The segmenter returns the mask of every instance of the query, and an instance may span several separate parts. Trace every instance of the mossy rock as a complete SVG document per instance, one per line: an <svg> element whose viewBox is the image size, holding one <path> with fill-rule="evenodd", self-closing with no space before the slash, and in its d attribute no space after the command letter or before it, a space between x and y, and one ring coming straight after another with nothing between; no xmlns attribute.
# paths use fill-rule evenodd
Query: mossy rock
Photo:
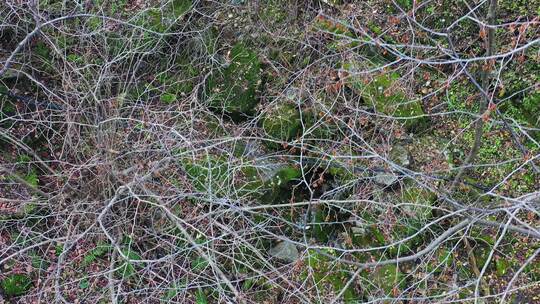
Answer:
<svg viewBox="0 0 540 304"><path fill-rule="evenodd" d="M207 192L210 188L215 193L221 193L227 189L230 182L231 176L229 173L229 168L226 160L221 158L211 156L207 156L197 160L185 159L181 159L180 161L193 185L198 191Z"/></svg>
<svg viewBox="0 0 540 304"><path fill-rule="evenodd" d="M258 170L255 166L249 165L245 165L240 170L241 174L241 178L235 180L234 189L235 187L235 193L241 196L248 195L255 198L259 198L264 192L267 188L263 177L263 173Z"/></svg>
<svg viewBox="0 0 540 304"><path fill-rule="evenodd" d="M135 22L140 25L148 29L159 33L163 33L168 31L170 27L176 24L178 18L187 13L193 4L191 0L174 0L169 2L164 6L160 7L156 7L150 8L146 10L140 15L143 19Z"/></svg>
<svg viewBox="0 0 540 304"><path fill-rule="evenodd" d="M389 92L389 90L394 90L395 82L400 76L396 73L389 74L391 75L386 74L376 77L366 88L366 93L364 97L373 102L377 111L400 118L411 118L404 121L404 123L407 128L413 128L418 127L425 122L425 117L420 117L412 118L412 117L424 115L424 113L420 102L416 101L408 101L404 93L399 91Z"/></svg>
<svg viewBox="0 0 540 304"><path fill-rule="evenodd" d="M194 88L194 81L198 75L198 72L195 67L188 63L183 65L178 64L179 69L174 73L163 73L158 76L160 82L165 90L161 91L160 101L166 104L172 104L177 102L181 97L186 95L191 94ZM188 58L189 55L184 55Z"/></svg>
<svg viewBox="0 0 540 304"><path fill-rule="evenodd" d="M396 118L403 123L406 128L410 130L414 130L421 129L427 121L420 101L413 101L409 100L396 82L401 75L395 73L390 73L382 74L372 79L369 83L364 83L363 79L354 76L350 78L348 85L358 94L362 97L367 104L373 106L376 111ZM343 66L347 70L353 69L354 65L350 63Z"/></svg>
<svg viewBox="0 0 540 304"><path fill-rule="evenodd" d="M333 257L337 254L333 250L329 249L319 251L309 250L306 259L306 263L310 269L303 272L301 276L307 277L308 273L312 273L314 284L316 285L322 290L327 290L327 288L333 288L334 292L341 292L350 278L350 272L346 265L333 262L331 258L319 252L322 252ZM354 288L354 283L348 286L343 295L342 299L344 303L357 303L359 298Z"/></svg>
<svg viewBox="0 0 540 304"><path fill-rule="evenodd" d="M291 196L292 192L292 187L295 182L300 178L302 173L300 169L293 166L288 165L284 165L274 172L270 179L264 180L264 184L261 189L262 189L262 196L259 197L260 201L266 203L284 203L288 202ZM266 171L266 176L268 173Z"/></svg>
<svg viewBox="0 0 540 304"><path fill-rule="evenodd" d="M8 296L18 296L26 293L30 288L32 284L32 280L27 276L23 274L14 274L7 277L1 281L0 285L4 293Z"/></svg>
<svg viewBox="0 0 540 304"><path fill-rule="evenodd" d="M404 275L400 270L398 266L394 264L388 264L375 268L373 272L369 276L369 278L373 284L382 290L387 294L391 294L392 290L396 287L403 287L404 283L403 277Z"/></svg>
<svg viewBox="0 0 540 304"><path fill-rule="evenodd" d="M209 79L207 83L207 91L209 98L209 106L212 108L229 115L234 119L238 120L242 118L253 114L258 103L258 93L262 82L261 63L256 52L252 51L242 43L237 43L230 52L230 61L227 67L220 71L216 71Z"/></svg>
<svg viewBox="0 0 540 304"><path fill-rule="evenodd" d="M405 206L405 211L411 216L417 219L421 220L425 220L431 217L433 208L432 205L436 199L436 194L430 191L426 190L422 188L411 186L407 186L404 190L402 194L402 198L404 202L410 204Z"/></svg>
<svg viewBox="0 0 540 304"><path fill-rule="evenodd" d="M309 138L317 140L320 139L338 139L340 134L339 125L334 122L318 116L318 114L313 111L303 111L302 116L302 120L304 121L305 129L310 132L305 134L306 138Z"/></svg>
<svg viewBox="0 0 540 304"><path fill-rule="evenodd" d="M276 164L275 166L265 165L260 166L250 163L241 163L241 159L238 160L238 164L233 164L226 158L209 155L196 160L185 158L180 159L180 163L192 184L198 191L206 193L211 189L213 194L219 196L249 196L260 201L269 203L281 200L286 197L289 198L291 191L291 182L297 179L301 176L301 169L285 164Z"/></svg>
<svg viewBox="0 0 540 304"><path fill-rule="evenodd" d="M301 131L302 125L299 111L295 105L286 103L278 106L267 113L262 122L262 127L265 132L271 139L286 142L293 140ZM269 146L276 147L276 143L269 143Z"/></svg>

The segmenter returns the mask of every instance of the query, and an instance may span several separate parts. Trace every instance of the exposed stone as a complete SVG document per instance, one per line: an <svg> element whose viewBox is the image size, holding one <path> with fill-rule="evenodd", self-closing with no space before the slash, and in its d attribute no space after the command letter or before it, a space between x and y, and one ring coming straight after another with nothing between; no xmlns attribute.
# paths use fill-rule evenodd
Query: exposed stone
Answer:
<svg viewBox="0 0 540 304"><path fill-rule="evenodd" d="M377 184L388 187L389 186L393 185L398 180L398 176L392 173L391 173L382 172L375 175L374 180Z"/></svg>
<svg viewBox="0 0 540 304"><path fill-rule="evenodd" d="M274 257L282 260L288 262L295 262L299 257L299 253L295 245L290 242L286 241L282 241L268 251L269 254Z"/></svg>
<svg viewBox="0 0 540 304"><path fill-rule="evenodd" d="M351 233L354 235L361 236L366 234L366 229L359 227L351 227Z"/></svg>
<svg viewBox="0 0 540 304"><path fill-rule="evenodd" d="M409 152L408 151L404 146L400 145L394 145L391 150L389 156L390 160L403 167L407 167L411 164Z"/></svg>

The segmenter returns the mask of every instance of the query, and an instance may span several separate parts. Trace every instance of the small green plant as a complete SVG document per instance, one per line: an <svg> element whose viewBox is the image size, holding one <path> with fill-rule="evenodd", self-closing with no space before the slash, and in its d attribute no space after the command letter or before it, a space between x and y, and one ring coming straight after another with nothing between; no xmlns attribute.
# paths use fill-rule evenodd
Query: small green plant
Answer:
<svg viewBox="0 0 540 304"><path fill-rule="evenodd" d="M165 93L161 95L160 100L165 103L167 104L171 104L175 102L177 99L176 95L171 93Z"/></svg>
<svg viewBox="0 0 540 304"><path fill-rule="evenodd" d="M27 292L30 288L32 284L32 280L26 275L22 274L14 274L10 275L0 282L0 285L4 293L8 296L16 296L21 295Z"/></svg>
<svg viewBox="0 0 540 304"><path fill-rule="evenodd" d="M104 255L112 250L112 246L108 244L104 244L98 243L95 247L88 252L86 254L83 258L82 262L82 266L84 267L88 266L98 259L99 258L104 256Z"/></svg>

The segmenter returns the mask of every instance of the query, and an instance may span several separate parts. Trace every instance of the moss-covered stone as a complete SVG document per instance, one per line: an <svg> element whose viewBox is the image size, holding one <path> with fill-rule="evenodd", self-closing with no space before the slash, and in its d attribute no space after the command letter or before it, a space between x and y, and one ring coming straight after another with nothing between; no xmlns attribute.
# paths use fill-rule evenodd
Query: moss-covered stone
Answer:
<svg viewBox="0 0 540 304"><path fill-rule="evenodd" d="M216 157L208 156L197 160L183 159L180 161L193 185L198 191L213 193L215 194L224 192L228 187L231 178L226 160Z"/></svg>
<svg viewBox="0 0 540 304"><path fill-rule="evenodd" d="M346 265L340 264L335 264L329 256L336 256L336 260L338 258L333 250L323 250L317 251L313 250L309 250L306 256L306 263L309 267L309 271L307 270L302 273L303 278L307 278L308 274L312 276L313 280L308 280L313 282L316 286L322 290L329 288L333 288L336 293L342 291L350 277L350 271ZM357 303L359 298L354 287L354 283L347 287L343 294L343 298L341 300L345 303Z"/></svg>
<svg viewBox="0 0 540 304"><path fill-rule="evenodd" d="M418 187L410 186L405 188L402 194L402 198L403 202L407 204L404 209L408 214L409 217L413 217L419 220L425 220L432 216L432 205L436 198L436 194L427 190Z"/></svg>
<svg viewBox="0 0 540 304"><path fill-rule="evenodd" d="M209 98L209 106L212 108L229 115L234 119L240 119L244 116L253 114L255 108L258 103L258 92L262 82L261 63L256 53L248 48L242 43L238 43L232 49L229 54L230 60L229 65L220 71L215 71L207 83L207 91Z"/></svg>
<svg viewBox="0 0 540 304"><path fill-rule="evenodd" d="M141 25L150 30L161 33L168 31L170 27L175 25L180 17L188 11L193 4L191 0L172 0L174 1L167 2L167 4L163 6L150 8L146 10L140 15L141 19L136 22Z"/></svg>
<svg viewBox="0 0 540 304"><path fill-rule="evenodd" d="M284 163L258 164L251 162L246 162L242 159L237 159L233 162L223 157L217 157L209 155L198 159L182 158L179 161L192 185L197 190L206 193L211 193L219 197L223 196L232 197L243 197L247 196L265 203L272 203L289 200L291 193L291 183L301 176L301 170L293 166Z"/></svg>
<svg viewBox="0 0 540 304"><path fill-rule="evenodd" d="M372 106L376 111L396 118L405 125L405 127L411 130L421 128L426 121L422 107L420 101L409 100L397 82L400 76L396 73L386 73L377 76L367 82L356 76L352 76L348 84L353 90L361 96L367 104ZM349 63L344 65L345 70L350 70L354 75L354 65Z"/></svg>
<svg viewBox="0 0 540 304"><path fill-rule="evenodd" d="M369 276L372 282L379 288L383 290L386 294L390 294L395 287L403 286L404 283L403 278L403 274L399 268L396 264L388 264L376 268Z"/></svg>
<svg viewBox="0 0 540 304"><path fill-rule="evenodd" d="M318 114L313 111L304 110L302 114L302 119L304 123L307 132L309 133L304 133L307 138L317 139L337 139L341 135L338 124L320 114Z"/></svg>
<svg viewBox="0 0 540 304"><path fill-rule="evenodd" d="M299 111L295 105L286 103L287 104L282 104L267 112L263 120L262 126L264 131L271 139L286 142L293 140L300 132L302 125ZM270 143L271 146L275 147L275 143Z"/></svg>

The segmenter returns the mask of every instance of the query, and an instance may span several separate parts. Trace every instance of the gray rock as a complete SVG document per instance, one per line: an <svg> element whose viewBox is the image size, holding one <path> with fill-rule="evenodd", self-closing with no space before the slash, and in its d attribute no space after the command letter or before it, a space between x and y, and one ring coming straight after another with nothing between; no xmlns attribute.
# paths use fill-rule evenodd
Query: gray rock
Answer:
<svg viewBox="0 0 540 304"><path fill-rule="evenodd" d="M365 235L366 233L366 229L359 227L351 227L351 233L354 235L358 236Z"/></svg>
<svg viewBox="0 0 540 304"><path fill-rule="evenodd" d="M275 246L270 249L268 253L272 256L287 262L295 262L299 257L299 253L295 245L291 243L286 241L282 241Z"/></svg>
<svg viewBox="0 0 540 304"><path fill-rule="evenodd" d="M403 167L406 167L410 165L410 156L408 151L404 146L398 145L396 145L392 147L392 148L389 155L390 160Z"/></svg>
<svg viewBox="0 0 540 304"><path fill-rule="evenodd" d="M19 72L19 71L11 69L7 69L1 76L0 74L0 79L5 79L3 80L10 79L15 79L19 78L20 73Z"/></svg>
<svg viewBox="0 0 540 304"><path fill-rule="evenodd" d="M375 175L374 180L377 184L379 184L383 186L390 186L395 183L398 179L398 178L395 174L391 173L388 173L382 172Z"/></svg>

